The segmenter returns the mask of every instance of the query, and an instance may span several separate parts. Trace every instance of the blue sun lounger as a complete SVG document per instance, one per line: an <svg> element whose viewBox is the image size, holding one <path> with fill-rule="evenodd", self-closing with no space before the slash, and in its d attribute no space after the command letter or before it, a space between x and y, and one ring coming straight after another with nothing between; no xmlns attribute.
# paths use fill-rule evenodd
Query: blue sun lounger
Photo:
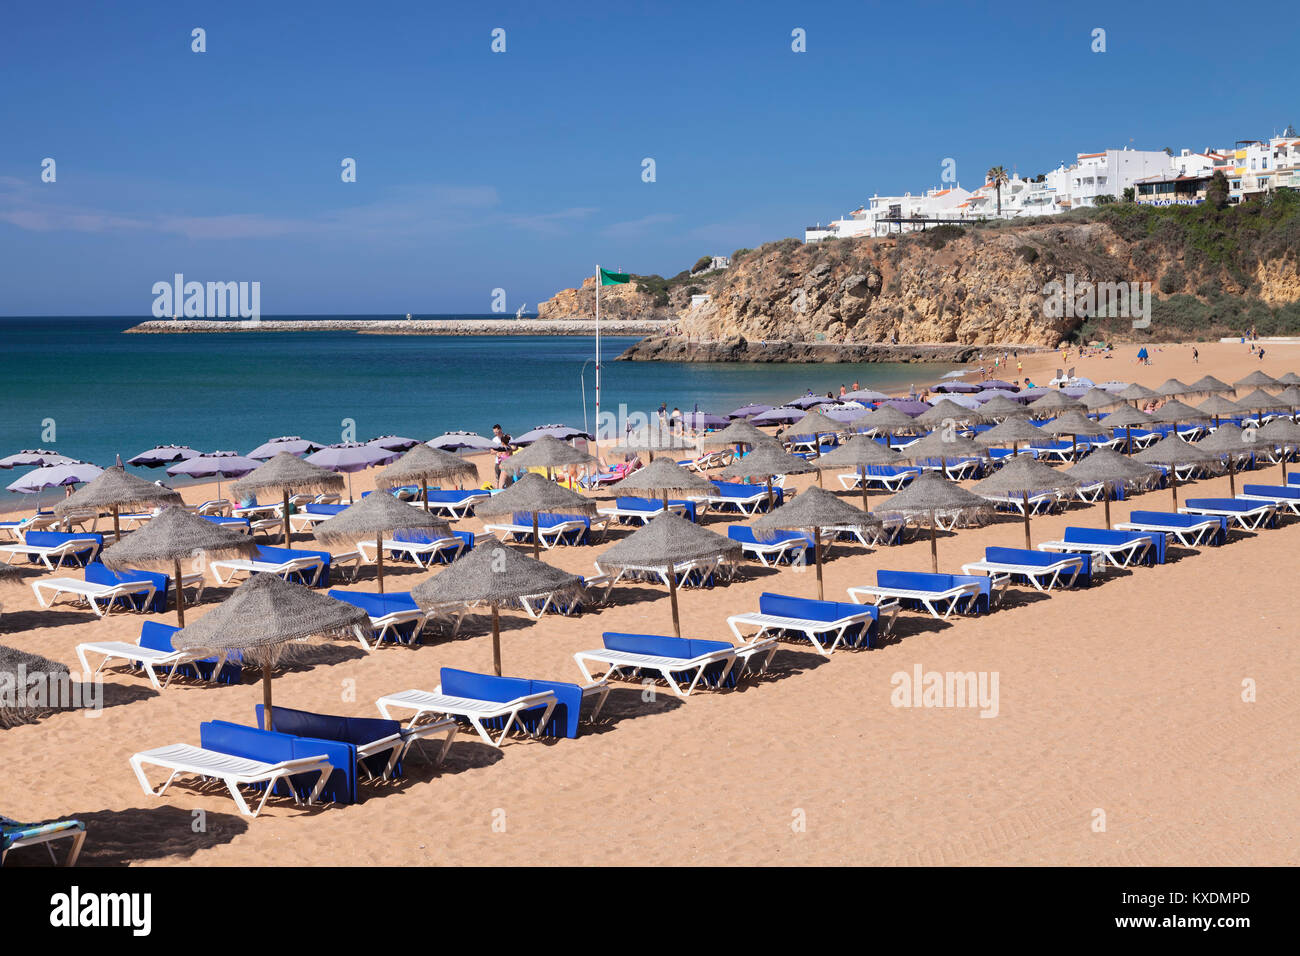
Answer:
<svg viewBox="0 0 1300 956"><path fill-rule="evenodd" d="M96 533L82 533L39 531L27 531L21 543L0 545L0 554L6 554L13 558L22 556L32 563L41 562L51 571L63 566L65 561L72 566L83 566L94 560L103 546L103 535Z"/></svg>
<svg viewBox="0 0 1300 956"><path fill-rule="evenodd" d="M598 509L598 513L612 519L621 524L646 524L654 517L664 511L664 502L658 498L627 496L618 496L613 507L605 507ZM694 522L698 521L697 501L681 499L668 499L667 510Z"/></svg>
<svg viewBox="0 0 1300 956"><path fill-rule="evenodd" d="M787 639L798 637L806 638L818 653L828 658L841 643L848 647L871 647L874 635L884 636L891 628L898 610L897 602L872 605L809 599L764 592L760 597L759 611L730 616L726 621L738 643L767 638ZM741 625L757 628L747 639L742 635Z"/></svg>
<svg viewBox="0 0 1300 956"><path fill-rule="evenodd" d="M714 481L714 494L706 496L705 500L711 508L721 512L737 512L747 515L768 511L767 488L766 483L761 484L733 483ZM774 507L780 507L784 502L784 490L778 487L773 487L772 492Z"/></svg>
<svg viewBox="0 0 1300 956"><path fill-rule="evenodd" d="M1272 502L1265 502L1235 498L1196 498L1185 500L1184 505L1179 508L1179 514L1222 517L1244 530L1258 530L1262 528L1276 528L1279 523L1278 512L1280 507Z"/></svg>
<svg viewBox="0 0 1300 956"><path fill-rule="evenodd" d="M859 471L839 474L838 478L844 490L851 490L859 488L864 484L869 488L878 487L891 492L897 492L921 474L922 469L917 467L896 465L877 465L864 468L865 476Z"/></svg>
<svg viewBox="0 0 1300 956"><path fill-rule="evenodd" d="M491 497L491 493L483 489L448 490L438 489L429 489L429 509L432 513L443 514L454 519L464 518L472 513L475 505Z"/></svg>
<svg viewBox="0 0 1300 956"><path fill-rule="evenodd" d="M750 525L728 525L727 534L730 539L741 543L743 554L758 559L764 567L776 566L785 563L806 565L812 561L814 542L812 536L800 531L779 531L757 534Z"/></svg>
<svg viewBox="0 0 1300 956"><path fill-rule="evenodd" d="M898 571L878 569L876 585L849 587L848 592L855 603L863 604L865 598L874 598L873 603L878 606L887 601L897 601L902 609L923 609L937 619L946 619L954 612L977 615L989 612L992 589L991 579L983 575L958 575L942 573Z"/></svg>
<svg viewBox="0 0 1300 956"><path fill-rule="evenodd" d="M1160 549L1158 559L1160 563L1164 562L1164 547L1171 538L1184 547L1197 548L1208 545L1217 546L1226 543L1228 519L1224 517L1150 511L1132 511L1128 522L1113 525L1116 530L1150 533L1154 536Z"/></svg>
<svg viewBox="0 0 1300 956"><path fill-rule="evenodd" d="M963 565L963 573L985 572L990 578L995 592L1008 584L1028 584L1039 591L1049 591L1058 584L1063 587L1081 586L1085 587L1091 585L1091 555L1084 553L1050 553L1037 550L1003 547L987 547L984 560Z"/></svg>
<svg viewBox="0 0 1300 956"><path fill-rule="evenodd" d="M386 640L410 646L418 641L428 617L413 599L410 592L396 592L378 593L332 589L327 592L328 597L359 607L369 615L372 632L371 636L376 648Z"/></svg>
<svg viewBox="0 0 1300 956"><path fill-rule="evenodd" d="M1247 484L1242 486L1242 492L1238 495L1238 499L1271 502L1279 507L1288 509L1292 514L1300 516L1300 485L1275 485Z"/></svg>
<svg viewBox="0 0 1300 956"><path fill-rule="evenodd" d="M156 621L146 621L142 623L139 639L135 644L113 641L79 643L75 650L84 673L90 673L91 669L87 654L103 655L95 674L111 661L121 661L133 668L142 668L155 690L164 690L175 676L184 675L207 681L213 680L219 659L215 656L201 657L192 651L181 651L173 648L172 639L181 628ZM215 682L225 684L239 684L242 672L242 654L238 649L226 651L220 672L215 675ZM160 683L159 672L166 673L166 680Z"/></svg>
<svg viewBox="0 0 1300 956"><path fill-rule="evenodd" d="M595 681L587 665L591 662L606 665L605 680L620 676L637 681L645 672L656 674L680 697L687 697L699 686L730 687L735 685L738 674L735 665L743 669L754 654L766 653L761 669L765 669L776 649L774 640L768 639L735 646L727 642L687 639L669 636L605 632L602 637L605 648L575 653L574 659L588 682Z"/></svg>
<svg viewBox="0 0 1300 956"><path fill-rule="evenodd" d="M1101 529L1085 527L1067 527L1061 540L1042 542L1036 546L1038 550L1073 554L1086 553L1092 556L1091 573L1101 572L1108 565L1115 568L1126 568L1136 565L1148 565L1165 562L1165 538L1163 534L1143 529L1129 529L1117 525L1115 529Z"/></svg>

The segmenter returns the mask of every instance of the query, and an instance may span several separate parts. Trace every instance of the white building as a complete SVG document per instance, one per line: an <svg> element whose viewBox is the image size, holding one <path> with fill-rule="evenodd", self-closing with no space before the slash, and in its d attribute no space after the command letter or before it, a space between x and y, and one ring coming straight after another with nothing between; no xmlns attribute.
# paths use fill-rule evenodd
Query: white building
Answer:
<svg viewBox="0 0 1300 956"><path fill-rule="evenodd" d="M1121 150L1111 149L1096 153L1078 154L1077 161L1070 174L1070 190L1071 208L1095 206L1097 197L1108 196L1120 201L1125 189L1134 188L1137 180L1170 173L1172 166L1170 155L1162 151Z"/></svg>

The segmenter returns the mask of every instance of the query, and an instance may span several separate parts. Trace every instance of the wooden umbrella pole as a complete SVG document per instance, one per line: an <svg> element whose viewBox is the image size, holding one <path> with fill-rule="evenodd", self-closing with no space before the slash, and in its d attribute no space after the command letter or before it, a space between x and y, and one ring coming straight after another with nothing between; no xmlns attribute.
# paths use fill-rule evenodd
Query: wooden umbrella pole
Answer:
<svg viewBox="0 0 1300 956"><path fill-rule="evenodd" d="M1110 491L1108 483L1103 483L1102 488L1102 494L1104 503L1105 521L1105 525L1108 530L1111 526L1110 505Z"/></svg>
<svg viewBox="0 0 1300 956"><path fill-rule="evenodd" d="M424 509L426 513L430 512L428 480L426 478L422 480L422 485Z"/></svg>
<svg viewBox="0 0 1300 956"><path fill-rule="evenodd" d="M1031 539L1030 522L1030 507L1027 489L1022 489L1024 520L1025 542L1026 549L1032 549Z"/></svg>
<svg viewBox="0 0 1300 956"><path fill-rule="evenodd" d="M283 510L283 528L284 546L287 548L290 544L289 500L290 496L289 492L286 488L283 492L283 500L282 504Z"/></svg>
<svg viewBox="0 0 1300 956"><path fill-rule="evenodd" d="M266 729L269 732L273 730L272 697L271 686L271 666L269 661L263 663L262 683L263 695L263 701Z"/></svg>
<svg viewBox="0 0 1300 956"><path fill-rule="evenodd" d="M499 622L499 610L497 602L493 602L491 606L492 632L492 640L494 664L494 672L496 676L502 676Z"/></svg>
<svg viewBox="0 0 1300 956"><path fill-rule="evenodd" d="M1230 495L1235 498L1236 497L1235 486L1235 458L1233 454L1229 452L1228 457L1228 471L1230 486Z"/></svg>
<svg viewBox="0 0 1300 956"><path fill-rule="evenodd" d="M767 500L769 513L774 509L774 496L772 482L772 476L768 475L766 480Z"/></svg>
<svg viewBox="0 0 1300 956"><path fill-rule="evenodd" d="M930 540L932 560L932 569L934 573L938 573L937 558L936 528L937 518L936 511L932 510L931 514L930 531Z"/></svg>
<svg viewBox="0 0 1300 956"><path fill-rule="evenodd" d="M185 628L184 605L184 599L182 583L182 577L180 561L179 557L174 557L174 581L176 606L178 622L179 627Z"/></svg>
<svg viewBox="0 0 1300 956"><path fill-rule="evenodd" d="M1170 485L1174 509L1177 510L1178 503L1177 490L1178 478L1176 468L1176 463L1170 463Z"/></svg>
<svg viewBox="0 0 1300 956"><path fill-rule="evenodd" d="M117 505L113 505L112 509L113 529L115 541L121 541L119 523L119 509Z"/></svg>
<svg viewBox="0 0 1300 956"><path fill-rule="evenodd" d="M532 515L533 547L533 555L534 559L540 559L540 544L539 521L538 512L534 511Z"/></svg>
<svg viewBox="0 0 1300 956"><path fill-rule="evenodd" d="M824 600L824 592L822 566L822 549L819 528L815 527L813 529L815 562L818 592L818 600Z"/></svg>
<svg viewBox="0 0 1300 956"><path fill-rule="evenodd" d="M380 594L384 594L383 570L384 572L384 557L382 543L382 533L377 533L376 537L377 575L377 587Z"/></svg>
<svg viewBox="0 0 1300 956"><path fill-rule="evenodd" d="M866 478L866 470L865 466L861 466L859 471L861 492L864 511L869 511L868 502L868 494Z"/></svg>
<svg viewBox="0 0 1300 956"><path fill-rule="evenodd" d="M675 635L680 639L681 635L675 569L671 561L667 568L667 573L674 631Z"/></svg>

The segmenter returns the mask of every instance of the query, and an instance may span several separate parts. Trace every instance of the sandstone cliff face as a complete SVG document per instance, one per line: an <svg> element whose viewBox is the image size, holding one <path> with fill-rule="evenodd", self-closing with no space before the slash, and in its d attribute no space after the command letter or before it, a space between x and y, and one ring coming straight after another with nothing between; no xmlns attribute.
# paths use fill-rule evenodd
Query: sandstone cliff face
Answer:
<svg viewBox="0 0 1300 956"><path fill-rule="evenodd" d="M653 296L640 290L636 283L632 283L600 287L601 318L615 320L668 320L677 317L673 306L658 306ZM595 315L595 299L596 281L594 275L584 279L580 288L565 289L538 306L538 320L577 319L592 319Z"/></svg>

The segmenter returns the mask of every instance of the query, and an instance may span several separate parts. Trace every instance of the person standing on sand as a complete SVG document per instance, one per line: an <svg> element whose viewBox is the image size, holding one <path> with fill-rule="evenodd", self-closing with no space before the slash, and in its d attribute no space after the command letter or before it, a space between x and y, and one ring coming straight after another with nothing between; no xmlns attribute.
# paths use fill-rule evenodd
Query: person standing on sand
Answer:
<svg viewBox="0 0 1300 956"><path fill-rule="evenodd" d="M1192 351L1192 355L1194 364L1199 364L1199 353L1196 347L1193 345Z"/></svg>
<svg viewBox="0 0 1300 956"><path fill-rule="evenodd" d="M501 424L494 424L493 429L492 446L496 449L494 469L494 482L498 488L504 488L502 481L502 463L511 456L509 447L511 436L503 432Z"/></svg>

